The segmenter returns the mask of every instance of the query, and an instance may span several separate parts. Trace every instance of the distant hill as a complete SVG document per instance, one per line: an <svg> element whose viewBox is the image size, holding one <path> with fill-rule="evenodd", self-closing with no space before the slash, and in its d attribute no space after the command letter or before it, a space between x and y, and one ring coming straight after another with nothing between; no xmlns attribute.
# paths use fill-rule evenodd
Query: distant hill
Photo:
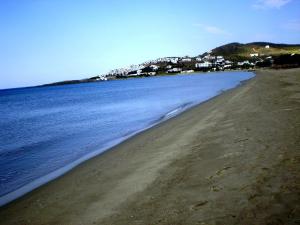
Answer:
<svg viewBox="0 0 300 225"><path fill-rule="evenodd" d="M275 56L287 54L300 54L300 45L281 44L277 44L266 42L254 42L246 44L236 43L232 43L221 46L216 48L212 50L211 54L216 55L221 55L230 60L236 61L248 59L250 58L250 54L254 54L257 53L261 56L262 55L270 56L269 55ZM265 47L268 46L267 48Z"/></svg>
<svg viewBox="0 0 300 225"><path fill-rule="evenodd" d="M204 59L205 62L209 62L211 64L201 69L195 65L200 63L199 62L203 63L203 59L198 60L198 56L194 57L167 57L141 64L138 66L145 66L141 70L143 74L137 75L139 69L135 69L124 75L123 72L128 70L123 68L121 74L107 74L110 76L103 75L96 76L80 80L71 80L42 85L40 86L51 86L92 82L102 81L101 76L103 76L110 80L115 79L133 77L150 76L147 72L152 72L151 65L159 66L155 73L160 75L172 73L168 71L176 68L175 73L180 73L180 71L207 71L214 70L212 71L224 70L227 62L225 61L230 60L229 65L226 69L247 69L255 67L260 68L260 67L287 68L300 67L300 44L295 45L287 44L277 44L266 42L254 42L246 44L236 43L231 43L215 48L211 52L207 52L201 55ZM215 56L222 56L223 61L218 63ZM257 56L250 57L250 54L257 54ZM210 55L205 60L206 55ZM237 63L245 63L241 65ZM176 62L172 61L171 59L175 60Z"/></svg>
<svg viewBox="0 0 300 225"><path fill-rule="evenodd" d="M96 79L93 77L94 78L90 78L78 80L71 80L61 81L53 83L45 84L37 86L37 87L48 86L58 86L62 85L77 84L84 83L95 82L98 80Z"/></svg>

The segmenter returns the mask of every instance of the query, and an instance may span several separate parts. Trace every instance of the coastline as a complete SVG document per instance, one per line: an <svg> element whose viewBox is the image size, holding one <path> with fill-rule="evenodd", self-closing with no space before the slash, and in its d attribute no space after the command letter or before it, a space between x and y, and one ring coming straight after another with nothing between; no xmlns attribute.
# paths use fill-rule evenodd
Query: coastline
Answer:
<svg viewBox="0 0 300 225"><path fill-rule="evenodd" d="M160 73L153 76L132 76L121 78L107 79L109 80L103 81L97 81L89 79L77 80L73 80L61 81L53 83L39 85L35 86L27 87L22 87L25 88L35 88L59 86L69 85L73 85L91 83L98 83L114 81L119 80L138 79L143 79L159 77L166 76L186 75L193 75L195 74L208 75L211 73L221 73L228 72L232 73L237 72L255 72L255 70L253 69L231 69L233 70L213 71L206 71L208 72L200 71L196 71L189 73Z"/></svg>
<svg viewBox="0 0 300 225"><path fill-rule="evenodd" d="M251 186L264 172L268 172L266 176L274 172L276 168L272 168L275 160L286 160L285 155L280 159L276 156L271 156L266 152L264 157L258 159L255 154L262 154L261 150L272 150L273 154L289 155L294 160L289 170L297 168L294 162L298 162L299 153L293 152L279 153L293 144L300 149L295 136L300 129L298 123L300 117L293 114L299 112L299 104L291 102L285 105L284 100L270 98L268 90L276 97L283 96L287 98L293 96L297 101L299 86L288 90L284 89L293 86L288 79L299 82L295 74L300 74L298 69L275 71L257 71L257 76L233 89L227 91L184 112L130 138L100 155L85 162L61 177L41 187L0 209L1 224L133 224L143 224L150 221L154 224L182 224L187 220L186 224L193 224L211 217L213 221L221 221L225 224L231 224L236 221L250 222L255 218L259 223L268 217L251 217L254 211L258 215L258 210L247 209L255 204L248 202L253 199L257 202L260 197ZM266 100L271 101L275 114L276 119L269 121ZM270 126L270 122L275 123L275 132L272 137L263 137ZM300 200L294 195L295 199L287 203L283 201L278 205L287 206ZM234 194L229 191L235 188L242 189L241 185L246 187L238 194ZM243 177L239 176L242 161L245 165L247 171L242 173ZM253 165L243 160L242 156L249 156L253 161ZM237 213L241 209L250 214L249 218ZM255 134L251 135L253 125L260 125ZM296 124L284 128L280 121ZM225 180L226 176L232 176L232 186ZM222 192L230 195L220 200ZM246 152L244 148L253 150L253 154ZM297 215L297 206L292 209L293 213ZM255 167L263 163L264 169ZM285 107L292 110L281 110L281 106ZM250 169L254 170L254 174L247 173ZM298 188L292 183L290 189ZM280 90L273 90L277 84ZM285 137L293 131L294 135ZM217 210L218 204L224 205ZM284 76L285 72L292 75ZM230 162L236 166L227 165ZM283 142L282 137L288 139ZM261 96L255 92L260 91ZM209 199L203 199L206 195Z"/></svg>
<svg viewBox="0 0 300 225"><path fill-rule="evenodd" d="M102 147L83 156L68 164L62 166L62 167L36 179L30 182L19 188L9 192L5 195L0 196L0 207L12 202L38 188L50 182L67 173L79 165L87 161L92 158L100 155L118 145L124 141L159 124L169 119L178 115L191 108L199 105L221 94L226 91L237 87L241 85L254 77L254 73L245 71L243 72L247 73L251 76L249 79L248 75L241 81L236 86L225 89L220 89L218 92L214 93L213 97L209 97L207 100L201 100L189 102L185 103L177 108L170 109L170 111L163 114L156 120L153 121L146 126L138 130L128 133L125 135L111 141L107 143ZM185 76L188 74L178 74L177 75ZM227 75L231 77L231 73ZM215 75L218 72L214 72ZM223 72L219 72L220 75ZM206 75L210 75L207 72ZM175 74L171 75L174 76Z"/></svg>

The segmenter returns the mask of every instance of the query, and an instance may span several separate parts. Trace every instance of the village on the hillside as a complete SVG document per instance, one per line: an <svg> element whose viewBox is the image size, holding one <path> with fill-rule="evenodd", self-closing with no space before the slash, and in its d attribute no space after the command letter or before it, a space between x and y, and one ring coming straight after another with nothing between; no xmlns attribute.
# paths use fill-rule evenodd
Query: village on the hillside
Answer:
<svg viewBox="0 0 300 225"><path fill-rule="evenodd" d="M232 70L252 69L256 67L266 67L272 65L273 61L272 56L261 54L254 52L250 54L247 60L237 61L230 60L221 55L215 55L210 51L195 57L184 56L186 57L170 57L160 58L153 60L137 65L133 65L127 68L114 69L107 73L94 77L98 80L106 80L120 78L136 77L147 76L152 76L166 74L176 74L181 73L186 74L200 71L205 72L217 71ZM268 49L270 45L266 45L265 48Z"/></svg>

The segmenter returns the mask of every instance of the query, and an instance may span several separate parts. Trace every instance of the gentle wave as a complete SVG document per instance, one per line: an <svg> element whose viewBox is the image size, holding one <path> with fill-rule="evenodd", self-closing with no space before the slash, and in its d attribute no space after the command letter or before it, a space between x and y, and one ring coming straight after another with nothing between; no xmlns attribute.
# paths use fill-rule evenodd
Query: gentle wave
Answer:
<svg viewBox="0 0 300 225"><path fill-rule="evenodd" d="M85 156L77 160L72 163L65 166L46 175L35 180L34 181L23 186L14 191L0 197L0 207L20 197L41 186L63 175L71 170L75 167L84 162L102 153L111 148L132 137L137 134L142 132L150 128L179 114L186 110L192 106L192 102L188 102L167 113L158 120L150 124L149 126L139 130L128 133L121 138L117 140L113 141L109 143L104 147Z"/></svg>
<svg viewBox="0 0 300 225"><path fill-rule="evenodd" d="M130 132L123 136L123 137L109 143L104 147L85 156L77 160L72 163L65 166L46 175L37 179L32 182L25 185L12 192L0 197L0 207L20 197L41 186L63 175L71 170L80 164L100 154L111 148L132 137L137 134L142 132L150 128L179 114L185 111L195 104L192 104L192 102L188 102L170 111L160 118L160 119L153 122L146 127L142 129L135 131Z"/></svg>
<svg viewBox="0 0 300 225"><path fill-rule="evenodd" d="M180 106L170 111L163 116L162 115L161 120L165 120L173 117L184 111L186 109L193 104L192 102L188 102L188 103L183 104Z"/></svg>
<svg viewBox="0 0 300 225"><path fill-rule="evenodd" d="M24 125L15 123L5 125L5 128L9 127L11 131L8 135L4 131L5 129L0 130L0 139L3 149L0 157L2 169L0 187L5 194L0 197L0 207L64 174L85 161L98 155L129 138L139 133L173 117L196 105L240 84L240 81L250 79L254 75L245 73L230 77L224 73L224 75L207 76L187 75L183 76L161 77L150 79L140 79L110 82L106 82L101 88L96 84L88 84L72 90L67 89L71 86L52 88L46 88L39 92L46 96L51 96L51 98L41 98L35 93L24 91L39 110L40 113L36 113L34 120L28 122ZM22 95L14 100L18 104L0 102L0 117L12 113L10 118L20 118L20 122L33 111L28 102L23 101ZM21 176L15 177L12 183L6 181L10 173L24 171ZM15 143L25 149L21 151L9 150ZM38 144L43 140L48 139L48 135L54 141ZM20 136L14 140L6 137L15 137L17 132ZM38 165L33 171L32 164ZM61 113L57 114L57 108L61 109ZM34 160L28 154L34 155ZM49 168L52 163L55 167ZM6 121L4 116L1 121ZM49 117L49 109L52 113ZM69 107L60 108L65 105ZM70 108L70 101L73 106ZM52 99L48 103L47 99ZM47 158L46 162L42 161ZM83 89L86 93L82 93ZM88 147L92 143L92 147Z"/></svg>

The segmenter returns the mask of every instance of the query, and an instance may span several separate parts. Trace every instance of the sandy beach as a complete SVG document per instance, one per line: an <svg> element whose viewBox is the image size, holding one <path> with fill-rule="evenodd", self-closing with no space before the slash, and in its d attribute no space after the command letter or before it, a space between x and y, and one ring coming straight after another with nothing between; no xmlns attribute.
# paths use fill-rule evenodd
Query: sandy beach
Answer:
<svg viewBox="0 0 300 225"><path fill-rule="evenodd" d="M173 118L135 136L101 155L89 160L63 176L5 206L0 209L0 224L67 224L142 225L167 224L171 225L208 224L300 224L300 69L290 69L288 70L264 70L256 72L257 76L234 89L227 91L220 95Z"/></svg>

